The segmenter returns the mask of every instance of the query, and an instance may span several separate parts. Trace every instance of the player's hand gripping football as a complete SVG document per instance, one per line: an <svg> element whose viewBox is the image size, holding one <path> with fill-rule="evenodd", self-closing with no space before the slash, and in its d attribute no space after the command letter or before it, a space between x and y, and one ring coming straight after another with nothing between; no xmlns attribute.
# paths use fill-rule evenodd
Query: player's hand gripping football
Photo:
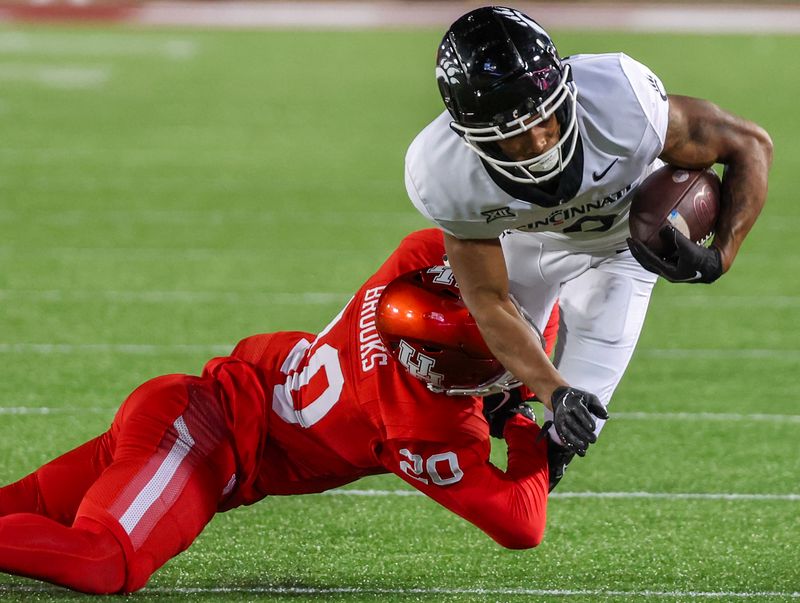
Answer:
<svg viewBox="0 0 800 603"><path fill-rule="evenodd" d="M629 238L627 240L631 253L638 262L646 269L665 278L671 282L706 283L712 283L722 275L722 263L719 250L714 247L706 247L694 243L671 226L667 225L660 230L659 234L667 249L664 260L639 241Z"/></svg>
<svg viewBox="0 0 800 603"><path fill-rule="evenodd" d="M494 394L483 397L483 413L489 425L489 431L491 436L497 438L503 438L505 425L508 418L515 414L520 414L535 422L535 417L531 406L523 399L518 389L508 391Z"/></svg>
<svg viewBox="0 0 800 603"><path fill-rule="evenodd" d="M608 419L608 413L596 395L575 388L562 386L554 391L551 399L553 411L553 425L565 447L581 456L585 456L588 446L596 441L596 436L594 432L596 425L595 418Z"/></svg>

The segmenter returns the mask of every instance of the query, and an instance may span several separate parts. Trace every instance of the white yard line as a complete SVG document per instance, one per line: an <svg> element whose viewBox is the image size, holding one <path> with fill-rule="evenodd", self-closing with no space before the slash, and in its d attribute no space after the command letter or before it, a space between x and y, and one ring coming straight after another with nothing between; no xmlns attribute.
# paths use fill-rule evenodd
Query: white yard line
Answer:
<svg viewBox="0 0 800 603"><path fill-rule="evenodd" d="M668 296L656 294L651 301L655 304L681 307L692 306L701 306L712 311L720 307L731 308L751 308L755 309L776 308L787 310L800 309L800 296L794 295L767 295L763 296L751 295L680 295Z"/></svg>
<svg viewBox="0 0 800 603"><path fill-rule="evenodd" d="M208 208L186 209L83 209L27 210L23 208L1 208L0 220L7 221L19 220L27 223L33 219L38 223L75 226L86 226L101 223L119 224L127 226L131 224L171 224L197 221L207 225L236 224L273 224L282 225L300 223L307 224L307 216L297 211L289 212L263 208L215 209ZM362 211L314 211L315 220L321 223L350 226L379 226L398 222L423 224L417 214L412 211L386 211L366 210ZM22 148L0 147L0 155L4 160L10 157L21 156L37 159L47 155L58 162L74 157L69 149L40 147ZM121 152L126 157L132 154L151 157L164 149L127 149ZM97 150L97 156L112 157L118 162L119 151L105 148ZM373 180L372 183L381 182L392 184L388 181ZM94 153L84 153L84 156L94 156ZM169 157L175 154L169 150Z"/></svg>
<svg viewBox="0 0 800 603"><path fill-rule="evenodd" d="M156 304L183 303L252 304L279 305L315 305L344 304L351 295L346 293L324 292L236 292L214 291L155 291L73 290L61 289L39 290L14 290L0 289L0 300L23 300L39 302L77 302L98 301L124 303L152 303Z"/></svg>
<svg viewBox="0 0 800 603"><path fill-rule="evenodd" d="M198 52L198 41L181 38L165 39L125 32L108 33L99 31L87 31L77 35L50 31L0 31L0 56L51 56L61 61L66 57L100 57L106 60L116 57L131 57L150 56L157 59L165 57L176 60L184 60L194 58Z"/></svg>
<svg viewBox="0 0 800 603"><path fill-rule="evenodd" d="M554 492L549 497L556 498L624 499L680 500L715 500L738 501L779 501L800 502L800 494L792 493L783 494L773 493L681 493L659 492ZM320 494L330 496L385 497L392 497L425 496L422 492L414 490L387 490L333 489Z"/></svg>
<svg viewBox="0 0 800 603"><path fill-rule="evenodd" d="M229 353L236 343L180 344L92 343L78 344L54 343L6 342L0 344L0 354L37 354L42 355L84 353L109 353L125 355L151 355L177 353L194 354L198 353L219 354ZM666 359L736 359L796 362L800 357L800 349L708 349L690 349L686 348L666 349L651 348L638 350L637 355L643 357ZM286 298L286 303L325 304L342 300L346 301L346 296L334 299L323 295L318 297L313 293L304 302L299 299L292 302Z"/></svg>
<svg viewBox="0 0 800 603"><path fill-rule="evenodd" d="M671 348L667 349L651 348L641 348L636 351L636 355L642 357L664 359L690 359L709 360L732 359L746 359L750 360L767 359L775 361L797 362L800 358L800 349L754 348L729 349L715 348L692 349L688 348Z"/></svg>
<svg viewBox="0 0 800 603"><path fill-rule="evenodd" d="M612 420L617 421L677 421L733 423L800 423L800 415L790 415L755 413L709 412L612 412ZM101 414L113 413L116 409L110 406L78 406L72 403L68 403L63 406L0 406L0 415L56 415L90 413Z"/></svg>
<svg viewBox="0 0 800 603"><path fill-rule="evenodd" d="M800 592L765 591L761 592L719 591L667 591L645 590L633 591L621 590L583 589L548 589L510 588L410 588L406 589L378 588L373 589L357 587L349 588L260 587L164 588L144 588L143 593L149 592L163 594L202 594L206 593L223 594L229 593L256 594L325 595L347 594L360 595L455 595L571 597L611 596L622 597L672 599L748 599L770 597L800 598Z"/></svg>
<svg viewBox="0 0 800 603"><path fill-rule="evenodd" d="M614 412L612 407L612 420L674 421L682 421L701 422L705 421L722 422L749 422L800 423L800 415L754 413L752 414L700 412Z"/></svg>
<svg viewBox="0 0 800 603"><path fill-rule="evenodd" d="M50 88L67 89L77 89L96 88L104 86L111 77L112 69L107 65L26 64L2 63L0 67L0 82L28 82Z"/></svg>
<svg viewBox="0 0 800 603"><path fill-rule="evenodd" d="M736 422L757 423L761 422L785 424L800 424L800 415L753 413L745 413L681 412L612 412L612 420L635 421L679 421L702 422ZM54 415L92 413L102 414L107 413L113 413L116 409L112 407L83 407L67 401L64 405L55 407L43 405L30 405L0 406L0 415ZM220 353L224 353L220 347Z"/></svg>
<svg viewBox="0 0 800 603"><path fill-rule="evenodd" d="M693 599L745 600L750 599L781 598L786 599L800 599L800 592L782 591L727 591L655 590L551 589L539 589L514 587L482 588L450 588L442 587L420 588L321 587L239 586L231 587L147 587L140 591L144 596L149 593L161 595L219 594L270 595L308 595L316 597L328 595L347 595L376 597L390 595L410 596L414 595L427 596L456 596L463 595L493 597L511 596L526 597L580 597L611 597L645 599L675 599L682 601ZM0 593L54 593L63 591L47 585L36 586L20 585L0 585Z"/></svg>
<svg viewBox="0 0 800 603"><path fill-rule="evenodd" d="M86 301L99 300L121 303L172 303L176 302L225 303L310 304L326 304L346 301L352 293L328 291L296 292L279 291L275 292L260 291L156 290L99 290L77 289L0 289L0 300L18 300L40 302ZM688 296L657 296L653 302L668 306L740 307L745 308L780 308L788 310L800 310L800 296L788 295L733 295Z"/></svg>
<svg viewBox="0 0 800 603"><path fill-rule="evenodd" d="M248 259L261 261L272 254L279 254L282 259L288 257L316 257L322 255L327 257L334 253L338 257L363 258L370 253L362 249L300 248L290 250L292 254L287 254L286 250L278 251L261 250L256 254L253 249L224 247L218 248L207 247L203 248L178 247L172 248L138 247L55 247L20 249L10 246L0 246L0 254L17 255L28 258L32 257L61 258L88 257L99 261L115 260L121 257L132 261L137 260L141 261L158 260L209 261L224 256L228 258L242 257Z"/></svg>
<svg viewBox="0 0 800 603"><path fill-rule="evenodd" d="M168 345L152 344L81 344L21 343L0 343L0 354L38 354L43 355L85 353L109 353L127 355L150 355L175 353L184 354L204 353L209 355L226 354L231 352L235 344L172 344Z"/></svg>
<svg viewBox="0 0 800 603"><path fill-rule="evenodd" d="M0 406L0 415L59 415L74 414L78 415L87 414L112 414L117 410L110 407L71 407L73 406L64 407L27 406Z"/></svg>

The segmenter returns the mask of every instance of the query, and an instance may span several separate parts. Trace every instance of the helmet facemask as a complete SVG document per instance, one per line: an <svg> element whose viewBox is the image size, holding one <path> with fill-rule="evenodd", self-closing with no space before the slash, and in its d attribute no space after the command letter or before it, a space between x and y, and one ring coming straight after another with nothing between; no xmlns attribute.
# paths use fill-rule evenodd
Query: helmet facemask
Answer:
<svg viewBox="0 0 800 603"><path fill-rule="evenodd" d="M570 65L565 65L563 74L555 91L539 105L534 107L532 99L528 99L524 106L529 107L526 113L517 117L524 109L511 111L510 120L500 118L497 124L478 127L451 122L451 128L459 134L467 146L484 160L492 168L513 181L525 184L537 184L551 180L563 171L572 158L576 149L578 134L576 114L577 98L577 90L569 75ZM548 120L554 114L560 126L560 136L558 141L552 148L537 156L519 161L512 160L503 154L496 142L520 135Z"/></svg>

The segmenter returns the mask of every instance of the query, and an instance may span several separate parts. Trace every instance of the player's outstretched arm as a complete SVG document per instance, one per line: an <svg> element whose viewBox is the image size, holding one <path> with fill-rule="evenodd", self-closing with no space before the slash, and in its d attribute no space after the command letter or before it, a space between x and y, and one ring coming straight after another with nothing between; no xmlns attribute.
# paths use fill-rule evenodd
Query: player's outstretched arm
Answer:
<svg viewBox="0 0 800 603"><path fill-rule="evenodd" d="M722 274L730 268L747 234L752 227L766 201L768 173L773 151L772 141L766 131L754 123L728 113L709 101L685 96L670 95L669 121L664 149L659 158L673 165L688 168L703 168L718 163L725 165L721 193L720 213L712 249L719 252Z"/></svg>
<svg viewBox="0 0 800 603"><path fill-rule="evenodd" d="M605 411L593 394L570 387L550 361L543 349L538 337L524 320L510 298L508 276L502 248L498 239L476 240L462 240L445 233L445 248L462 296L477 324L485 341L496 358L518 379L527 386L546 407L554 411L554 427L565 445L583 456L589 444L595 441L595 417L607 418Z"/></svg>
<svg viewBox="0 0 800 603"><path fill-rule="evenodd" d="M485 341L497 359L515 376L539 396L546 406L551 407L550 401L553 391L559 387L568 385L548 359L537 336L522 318L510 298L508 276L502 248L498 239L476 240L462 240L445 233L445 248L464 301L475 319Z"/></svg>
<svg viewBox="0 0 800 603"><path fill-rule="evenodd" d="M503 472L488 461L489 451L489 440L474 441L471 445L453 446L438 443L409 441L388 441L384 450L388 457L384 462L386 467L423 493L476 526L502 546L513 549L524 549L536 547L542 541L546 520L546 506L549 486L546 440L538 437L540 428L526 416L515 414L506 421L504 436L508 444L508 469Z"/></svg>

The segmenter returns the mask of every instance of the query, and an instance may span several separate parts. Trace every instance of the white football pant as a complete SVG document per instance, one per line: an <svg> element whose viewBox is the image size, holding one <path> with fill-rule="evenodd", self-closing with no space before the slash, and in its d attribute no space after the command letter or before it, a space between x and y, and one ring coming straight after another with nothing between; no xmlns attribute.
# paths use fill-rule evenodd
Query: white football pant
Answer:
<svg viewBox="0 0 800 603"><path fill-rule="evenodd" d="M657 276L643 269L627 249L589 252L578 252L555 247L550 241L533 233L512 231L501 238L509 275L511 293L530 315L539 329L543 331L555 302L559 301L561 317L554 359L555 366L571 386L593 393L607 406L631 358L643 325L649 301ZM552 413L545 409L545 420L552 420ZM550 434L556 442L561 442L551 427ZM602 429L604 421L598 420L596 434Z"/></svg>

